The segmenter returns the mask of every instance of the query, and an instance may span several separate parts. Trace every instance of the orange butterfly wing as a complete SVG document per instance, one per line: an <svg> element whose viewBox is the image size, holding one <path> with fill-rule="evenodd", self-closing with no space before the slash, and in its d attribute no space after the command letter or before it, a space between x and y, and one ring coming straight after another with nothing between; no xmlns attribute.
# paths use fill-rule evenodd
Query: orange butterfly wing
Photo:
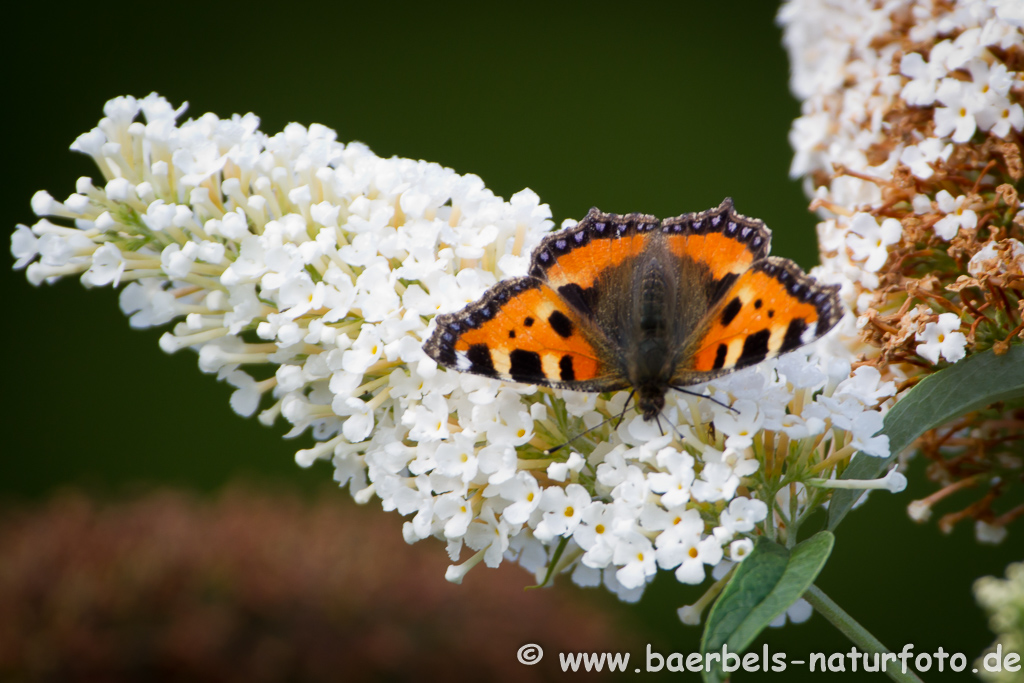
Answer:
<svg viewBox="0 0 1024 683"><path fill-rule="evenodd" d="M601 360L606 357L602 333L543 281L533 277L523 277L504 281L489 290L482 299L457 313L437 316L437 328L424 347L425 352L441 364L462 371L511 381L584 391L610 391L629 387L616 370Z"/></svg>
<svg viewBox="0 0 1024 683"><path fill-rule="evenodd" d="M767 256L770 249L771 233L762 220L747 217L735 212L732 200L727 197L719 207L701 212L686 214L662 221L662 228L669 250L680 259L691 261L707 269L708 276L715 282L724 283L745 272L754 262Z"/></svg>
<svg viewBox="0 0 1024 683"><path fill-rule="evenodd" d="M694 339L689 343L686 355L688 360L678 371L678 382L685 384L698 383L735 369L746 367L795 349L820 337L834 326L843 315L836 285L821 285L807 275L792 261L777 257L767 257L753 263L747 270L738 276L710 310Z"/></svg>

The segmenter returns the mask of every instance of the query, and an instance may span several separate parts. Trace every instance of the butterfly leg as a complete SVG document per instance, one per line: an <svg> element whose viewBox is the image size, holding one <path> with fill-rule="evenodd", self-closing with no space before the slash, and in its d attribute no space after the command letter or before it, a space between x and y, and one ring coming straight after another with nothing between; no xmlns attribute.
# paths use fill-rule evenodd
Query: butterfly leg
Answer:
<svg viewBox="0 0 1024 683"><path fill-rule="evenodd" d="M621 423L628 408L629 403L633 398L637 390L633 389L628 396L623 408L623 411L620 413L618 421L615 425L615 429L618 429Z"/></svg>
<svg viewBox="0 0 1024 683"><path fill-rule="evenodd" d="M659 430L662 437L665 433L660 420L660 415L656 415L655 420L659 428Z"/></svg>

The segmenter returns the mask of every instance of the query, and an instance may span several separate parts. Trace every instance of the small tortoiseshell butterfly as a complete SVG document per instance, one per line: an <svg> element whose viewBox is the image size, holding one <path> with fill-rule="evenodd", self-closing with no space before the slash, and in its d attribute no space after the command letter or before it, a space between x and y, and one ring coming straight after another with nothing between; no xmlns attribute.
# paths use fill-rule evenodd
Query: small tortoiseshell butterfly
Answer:
<svg viewBox="0 0 1024 683"><path fill-rule="evenodd" d="M503 280L459 313L438 315L436 329L423 348L439 364L456 370L511 381L579 391L602 392L632 389L645 420L655 419L664 407L666 390L698 384L792 350L823 336L842 316L837 285L821 286L789 259L768 256L771 232L762 221L737 214L728 197L718 208L663 220L645 214L610 215L593 208L577 226L546 236L533 253L528 276Z"/></svg>

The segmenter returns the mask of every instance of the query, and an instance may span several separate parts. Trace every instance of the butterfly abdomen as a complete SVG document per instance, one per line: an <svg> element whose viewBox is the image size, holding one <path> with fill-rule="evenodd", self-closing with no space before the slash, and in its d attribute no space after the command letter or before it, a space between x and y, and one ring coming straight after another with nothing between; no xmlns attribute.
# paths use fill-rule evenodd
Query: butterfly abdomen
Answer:
<svg viewBox="0 0 1024 683"><path fill-rule="evenodd" d="M639 270L640 280L637 290L640 294L638 323L641 335L645 337L663 337L668 325L667 314L667 304L670 293L664 270L659 261L651 259L645 268Z"/></svg>
<svg viewBox="0 0 1024 683"><path fill-rule="evenodd" d="M643 264L635 269L633 289L636 299L634 307L634 329L630 337L636 348L624 354L633 361L627 364L627 375L636 389L638 405L646 420L654 419L664 407L665 395L675 364L673 359L675 328L680 322L677 315L678 274L670 262L662 258L665 254L656 246L643 257Z"/></svg>

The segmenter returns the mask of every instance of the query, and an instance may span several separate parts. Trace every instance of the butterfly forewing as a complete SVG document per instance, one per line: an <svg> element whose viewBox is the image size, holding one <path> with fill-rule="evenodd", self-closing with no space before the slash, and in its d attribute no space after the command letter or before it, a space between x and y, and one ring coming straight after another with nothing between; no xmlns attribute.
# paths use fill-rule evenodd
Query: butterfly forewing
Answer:
<svg viewBox="0 0 1024 683"><path fill-rule="evenodd" d="M443 365L462 371L512 381L587 391L606 391L626 387L602 359L606 354L596 348L591 324L544 282L533 276L504 281L489 290L482 299L456 314L437 316L437 329L424 347L429 355Z"/></svg>
<svg viewBox="0 0 1024 683"><path fill-rule="evenodd" d="M680 383L696 383L738 368L746 367L795 349L820 337L837 323L842 313L836 286L823 286L809 277L791 260L775 257L768 257L755 262L732 283L708 313L686 352L689 362L680 368Z"/></svg>

